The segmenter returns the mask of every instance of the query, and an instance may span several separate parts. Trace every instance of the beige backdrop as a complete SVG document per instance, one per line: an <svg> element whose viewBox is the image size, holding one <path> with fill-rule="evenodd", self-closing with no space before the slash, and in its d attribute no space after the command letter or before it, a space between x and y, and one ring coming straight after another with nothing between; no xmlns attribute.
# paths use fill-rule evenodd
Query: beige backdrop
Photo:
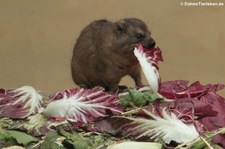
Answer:
<svg viewBox="0 0 225 149"><path fill-rule="evenodd" d="M200 80L203 84L210 83L225 83L225 21L225 6L219 7L202 7L204 6L188 7L180 6L180 0L167 1L163 0L92 0L88 1L82 0L0 0L0 87L7 88L12 88L19 87L23 85L29 85L33 86L37 89L48 92L53 92L69 88L74 87L71 77L70 70L70 62L72 54L72 50L77 37L86 24L94 20L103 18L115 21L116 20L127 17L136 17L142 19L149 26L158 45L163 51L164 63L160 63L160 72L163 81L181 79L193 81ZM133 82L130 78L126 78L120 83L133 86ZM225 91L221 91L220 94L225 95ZM214 2L219 0L210 0Z"/></svg>

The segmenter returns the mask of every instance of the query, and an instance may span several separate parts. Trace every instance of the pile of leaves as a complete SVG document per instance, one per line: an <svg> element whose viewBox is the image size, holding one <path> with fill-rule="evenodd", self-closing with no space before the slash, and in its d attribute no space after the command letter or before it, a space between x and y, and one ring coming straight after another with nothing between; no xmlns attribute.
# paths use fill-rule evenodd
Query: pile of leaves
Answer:
<svg viewBox="0 0 225 149"><path fill-rule="evenodd" d="M13 146L20 146L21 148L48 149L115 149L114 144L121 144L124 142L154 142L150 148L191 148L195 149L208 148L225 148L225 99L216 93L225 87L221 84L211 84L203 85L198 81L189 85L187 81L181 80L162 82L158 71L158 61L163 61L160 49L156 48L151 50L144 49L140 43L134 50L135 55L139 61L143 71L150 85L139 88L128 88L124 93L109 93L100 88L88 89L78 88L70 89L47 96L41 92L36 90L32 87L26 86L16 89L0 89L0 148L5 148Z"/></svg>
<svg viewBox="0 0 225 149"><path fill-rule="evenodd" d="M169 102L166 101L156 93L152 92L148 86L142 88L136 89L129 88L128 91L120 94L114 95L107 93L100 89L82 89L78 88L66 90L44 98L36 91L31 87L24 87L13 90L7 90L1 89L0 100L0 148L16 145L26 148L39 148L44 149L71 148L82 149L107 148L107 146L125 141L138 141L157 142L168 148L182 147L191 148L202 148L209 145L212 146L219 145L224 147L225 137L225 128L223 128L225 124L225 102L224 98L216 94L217 90L222 89L223 85L219 84L215 85L201 85L198 81L188 86L187 81L180 80L161 83L159 93L166 98L175 99Z"/></svg>

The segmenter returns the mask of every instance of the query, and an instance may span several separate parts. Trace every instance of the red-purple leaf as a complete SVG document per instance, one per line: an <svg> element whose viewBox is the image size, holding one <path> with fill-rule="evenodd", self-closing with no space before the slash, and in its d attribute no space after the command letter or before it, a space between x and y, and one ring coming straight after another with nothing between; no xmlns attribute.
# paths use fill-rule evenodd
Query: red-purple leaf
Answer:
<svg viewBox="0 0 225 149"><path fill-rule="evenodd" d="M206 86L201 85L199 81L192 83L189 87L188 85L188 81L182 80L178 80L174 81L170 81L161 83L159 91L159 93L165 97L170 99L185 98L190 98L199 97L209 92L215 92L224 88L224 85L220 84L210 85L212 84L204 85Z"/></svg>
<svg viewBox="0 0 225 149"><path fill-rule="evenodd" d="M28 86L23 86L25 87L20 87L22 88L8 90L0 89L0 117L19 118L24 118L32 114L35 114L37 111L41 106L42 100L42 96L37 93L32 87Z"/></svg>
<svg viewBox="0 0 225 149"><path fill-rule="evenodd" d="M97 118L104 117L108 115L107 111L110 111L116 114L120 113L122 109L120 106L117 106L118 98L115 96L107 93L102 90L98 89L84 89L76 88L74 89L67 90L65 91L60 93L56 93L52 98L53 102L49 103L44 112L47 116L55 118L65 118L78 123L87 123L96 120Z"/></svg>
<svg viewBox="0 0 225 149"><path fill-rule="evenodd" d="M155 48L152 48L148 49L143 47L141 43L139 43L137 47L137 49L141 50L144 54L145 52L146 57L151 61L154 66L158 69L158 61L163 61L162 52L159 47Z"/></svg>
<svg viewBox="0 0 225 149"><path fill-rule="evenodd" d="M224 148L225 148L225 134L216 134L218 135L214 136L212 142L221 146Z"/></svg>
<svg viewBox="0 0 225 149"><path fill-rule="evenodd" d="M201 134L205 131L217 130L225 126L225 99L217 94L215 92L224 88L224 84L219 84L211 85L213 84L202 85L198 82L196 82L188 86L188 81L179 80L177 81L171 81L162 83L159 90L159 93L163 95L164 97L168 98L177 99L172 103L168 103L168 105L172 110L176 110L178 114L180 113L184 113L189 112L189 117L191 114L193 119L194 118L195 125L197 129ZM225 147L224 142L225 139L224 135L216 135L216 136L213 140L214 143L222 144L224 148ZM187 122L191 120L192 119L184 119L188 121Z"/></svg>
<svg viewBox="0 0 225 149"><path fill-rule="evenodd" d="M161 60L161 61L163 60L162 57L161 52L159 48L147 49L144 48L140 42L134 50L134 54L138 60L142 69L143 72L148 82L148 83L152 90L153 91L157 93L159 88L160 80L160 76L158 70L158 61Z"/></svg>

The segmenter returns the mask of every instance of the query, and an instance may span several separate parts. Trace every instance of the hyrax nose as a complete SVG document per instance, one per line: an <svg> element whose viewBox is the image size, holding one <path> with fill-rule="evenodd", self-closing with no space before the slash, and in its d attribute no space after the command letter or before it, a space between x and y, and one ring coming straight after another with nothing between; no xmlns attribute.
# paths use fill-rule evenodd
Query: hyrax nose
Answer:
<svg viewBox="0 0 225 149"><path fill-rule="evenodd" d="M156 42L152 39L148 41L149 42L143 43L143 45L146 49L147 48L154 48L156 44Z"/></svg>
<svg viewBox="0 0 225 149"><path fill-rule="evenodd" d="M151 42L148 43L148 48L154 48L156 44L156 43L153 39L149 41Z"/></svg>

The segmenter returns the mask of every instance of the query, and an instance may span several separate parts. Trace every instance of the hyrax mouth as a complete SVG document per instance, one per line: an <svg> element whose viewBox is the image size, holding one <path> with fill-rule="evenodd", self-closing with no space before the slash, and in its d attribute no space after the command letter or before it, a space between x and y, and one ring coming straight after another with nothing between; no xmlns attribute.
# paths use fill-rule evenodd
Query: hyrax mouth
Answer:
<svg viewBox="0 0 225 149"><path fill-rule="evenodd" d="M162 52L159 47L147 48L146 48L142 45L143 44L139 42L136 46L137 49L141 51L145 54L146 54L147 57L152 61L158 62L159 61L163 61Z"/></svg>

